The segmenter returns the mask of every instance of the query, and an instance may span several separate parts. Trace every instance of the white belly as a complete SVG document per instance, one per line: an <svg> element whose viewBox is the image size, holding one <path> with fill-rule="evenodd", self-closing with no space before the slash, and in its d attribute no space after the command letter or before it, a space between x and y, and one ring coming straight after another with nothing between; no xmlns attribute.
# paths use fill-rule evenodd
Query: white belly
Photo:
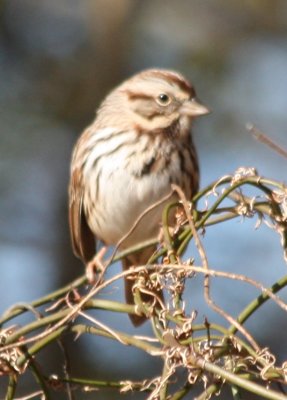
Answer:
<svg viewBox="0 0 287 400"><path fill-rule="evenodd" d="M151 155L145 151L147 138L143 136L136 145L137 153L131 153L135 147L119 146L119 141L115 142L114 148L116 151L110 151L109 157L102 155L105 149L100 146L95 147L93 160L97 160L96 165L90 162L85 171L86 189L84 196L84 206L89 225L95 235L107 244L116 244L132 227L139 216L149 207L164 197L171 191L170 182L170 174L177 176L180 172L179 160L172 161L167 170L137 176L137 171L141 172L145 159L150 159ZM123 248L155 236L159 229L164 203L144 216L144 217L135 230L124 243ZM93 200L93 206L88 206L88 194ZM159 151L158 146L153 146L153 151ZM166 203L172 201L169 199Z"/></svg>
<svg viewBox="0 0 287 400"><path fill-rule="evenodd" d="M154 176L145 176L140 179L131 175L125 170L119 168L110 173L109 169L103 171L102 175L99 181L100 192L93 217L88 221L94 233L107 244L115 244L130 230L137 219L146 209L167 195L171 190L168 178L162 178L160 184L156 180ZM125 242L125 247L147 239L156 235L158 231L164 204L146 214L137 228Z"/></svg>

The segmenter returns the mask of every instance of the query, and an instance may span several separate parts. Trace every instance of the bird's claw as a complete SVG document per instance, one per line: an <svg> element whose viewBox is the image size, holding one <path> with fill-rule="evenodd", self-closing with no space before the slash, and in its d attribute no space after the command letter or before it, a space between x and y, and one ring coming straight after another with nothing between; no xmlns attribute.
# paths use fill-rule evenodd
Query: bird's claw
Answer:
<svg viewBox="0 0 287 400"><path fill-rule="evenodd" d="M103 258L107 250L107 248L106 247L102 247L98 253L86 264L86 275L87 279L90 284L94 284L96 281L96 275L101 276L104 272L105 271L105 267L102 261Z"/></svg>

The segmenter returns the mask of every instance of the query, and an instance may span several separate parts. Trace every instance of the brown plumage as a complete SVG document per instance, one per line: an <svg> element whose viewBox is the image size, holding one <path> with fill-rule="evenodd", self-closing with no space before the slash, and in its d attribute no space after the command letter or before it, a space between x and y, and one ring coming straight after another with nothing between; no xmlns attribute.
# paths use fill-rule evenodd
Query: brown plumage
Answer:
<svg viewBox="0 0 287 400"><path fill-rule="evenodd" d="M156 69L150 69L142 72L125 81L108 95L99 108L94 122L83 133L76 144L72 158L69 197L70 228L74 252L86 265L95 254L95 237L101 240L107 245L115 245L130 229L138 217L150 206L164 197L170 192L172 183L179 185L189 199L197 192L199 175L197 158L190 133L192 118L209 113L208 109L197 101L194 88L182 75L172 71ZM121 248L125 248L155 236L159 230L159 225L164 203L144 217L130 236L122 243ZM140 265L145 264L155 249L150 248L128 257L123 262L123 268L127 269L132 265ZM125 281L127 302L133 305L132 281ZM145 317L130 315L132 321L136 326L145 321ZM145 296L142 301L150 301L149 296Z"/></svg>

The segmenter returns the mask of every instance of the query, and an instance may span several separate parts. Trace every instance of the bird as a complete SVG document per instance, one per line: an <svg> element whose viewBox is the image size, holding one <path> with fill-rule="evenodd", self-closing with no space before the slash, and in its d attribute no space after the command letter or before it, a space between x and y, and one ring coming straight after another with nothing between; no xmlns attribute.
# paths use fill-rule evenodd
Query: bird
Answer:
<svg viewBox="0 0 287 400"><path fill-rule="evenodd" d="M131 229L136 221L147 209L170 193L172 184L178 185L189 200L198 192L199 180L199 167L197 155L192 139L191 130L193 120L210 112L209 108L198 100L194 87L184 76L176 71L156 68L151 68L140 72L127 79L108 94L98 108L95 119L82 133L75 144L71 161L69 191L69 221L73 252L87 265L95 255L95 241L101 241L106 246L116 245ZM159 205L146 214L119 247L124 249L154 237L159 233L162 212L169 199ZM122 261L123 270L127 270L132 266L145 265L155 250L155 246L151 246L139 252L126 256ZM133 281L125 279L126 302L134 305ZM148 318L144 315L130 314L129 316L134 326L139 326ZM145 302L151 301L151 296L143 294L141 299ZM162 299L162 292L156 294Z"/></svg>

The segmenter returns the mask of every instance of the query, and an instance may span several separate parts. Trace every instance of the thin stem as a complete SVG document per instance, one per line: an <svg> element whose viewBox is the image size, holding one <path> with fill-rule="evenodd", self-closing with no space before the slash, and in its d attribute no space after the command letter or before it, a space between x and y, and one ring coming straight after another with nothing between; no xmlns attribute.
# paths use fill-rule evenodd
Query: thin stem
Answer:
<svg viewBox="0 0 287 400"><path fill-rule="evenodd" d="M89 326L79 324L71 327L71 331L79 335L86 333L96 335L102 336L111 339L116 340L116 336L119 336L123 342L127 345L131 345L144 351L152 355L158 355L162 352L160 348L152 345L143 340L127 334L114 330L115 335L103 330Z"/></svg>
<svg viewBox="0 0 287 400"><path fill-rule="evenodd" d="M62 288L55 291L37 300L32 302L31 305L34 308L38 307L55 300L65 295L74 289L84 285L87 281L86 276L82 276ZM16 310L14 307L5 313L0 320L0 326L15 317L28 311L27 307L20 306L16 306Z"/></svg>
<svg viewBox="0 0 287 400"><path fill-rule="evenodd" d="M237 319L237 321L241 324L242 324L260 307L268 300L271 298L270 293L265 292L260 295L254 300L246 306L246 307L240 314ZM286 286L287 286L287 275L283 277L269 288L268 287L268 291L274 294L276 293ZM231 325L228 330L231 334L235 334L237 332L237 328L233 325Z"/></svg>
<svg viewBox="0 0 287 400"><path fill-rule="evenodd" d="M17 376L15 373L11 373L9 377L9 379L6 396L5 395L5 400L13 400L14 398L15 393L17 384Z"/></svg>
<svg viewBox="0 0 287 400"><path fill-rule="evenodd" d="M286 400L286 396L271 389L267 389L259 384L249 381L230 372L225 370L222 368L216 365L202 359L197 360L196 364L205 370L219 376L223 379L250 392L263 397L267 399L274 400Z"/></svg>
<svg viewBox="0 0 287 400"><path fill-rule="evenodd" d="M29 365L29 367L33 374L37 383L38 383L42 390L41 392L45 395L45 400L49 400L50 398L50 396L46 382L46 381L42 372L43 371L40 371L36 363L33 359L30 358ZM27 359L29 357L28 355Z"/></svg>

